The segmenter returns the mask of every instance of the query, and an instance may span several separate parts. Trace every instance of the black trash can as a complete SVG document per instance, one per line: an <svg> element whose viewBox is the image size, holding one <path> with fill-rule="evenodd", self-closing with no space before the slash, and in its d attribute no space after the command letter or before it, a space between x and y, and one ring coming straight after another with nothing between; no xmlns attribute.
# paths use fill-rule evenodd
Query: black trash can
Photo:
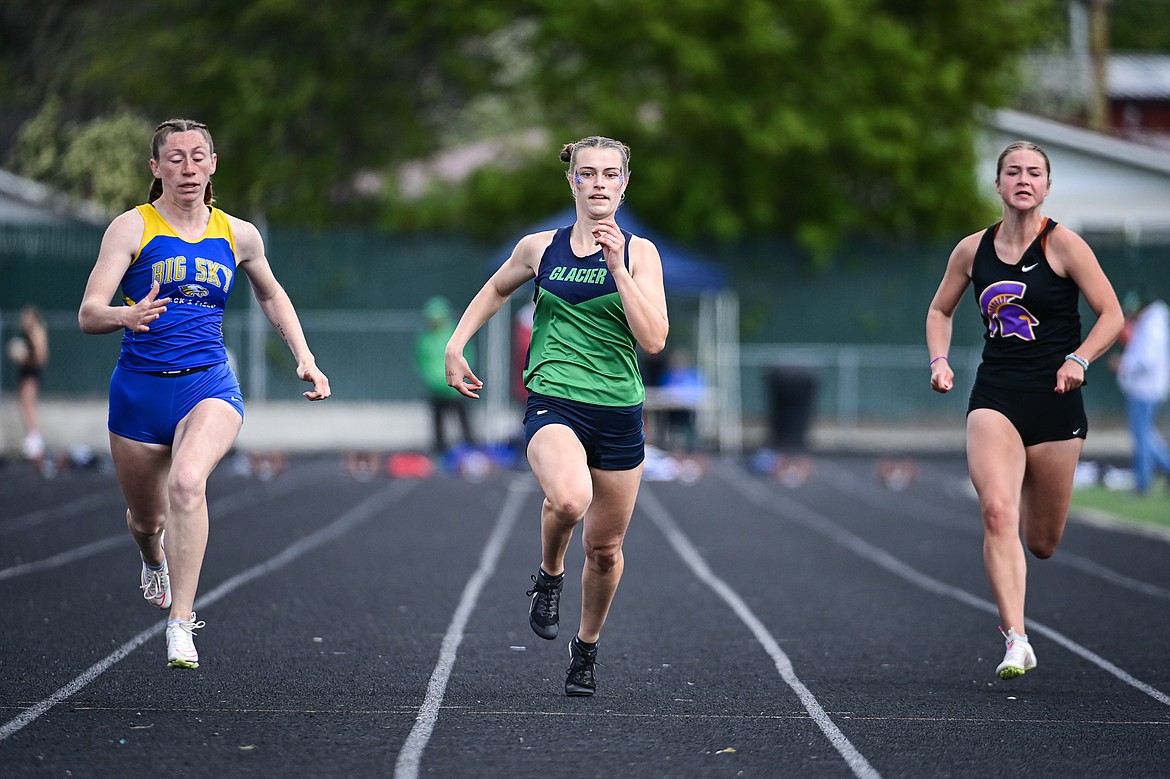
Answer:
<svg viewBox="0 0 1170 779"><path fill-rule="evenodd" d="M767 372L767 394L769 405L769 428L772 446L790 448L804 448L811 423L818 382L817 376L812 369L794 366L775 366Z"/></svg>

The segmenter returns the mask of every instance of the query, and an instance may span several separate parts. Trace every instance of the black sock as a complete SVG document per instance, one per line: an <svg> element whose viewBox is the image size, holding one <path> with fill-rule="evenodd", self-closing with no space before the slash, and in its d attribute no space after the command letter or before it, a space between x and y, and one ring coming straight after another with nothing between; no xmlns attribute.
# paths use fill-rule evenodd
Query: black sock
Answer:
<svg viewBox="0 0 1170 779"><path fill-rule="evenodd" d="M586 651L596 651L599 642L594 642L590 643L582 641L577 635L574 640L578 647Z"/></svg>
<svg viewBox="0 0 1170 779"><path fill-rule="evenodd" d="M541 577L547 581L555 584L564 579L564 573L555 576L551 575L544 571L543 566L538 568Z"/></svg>

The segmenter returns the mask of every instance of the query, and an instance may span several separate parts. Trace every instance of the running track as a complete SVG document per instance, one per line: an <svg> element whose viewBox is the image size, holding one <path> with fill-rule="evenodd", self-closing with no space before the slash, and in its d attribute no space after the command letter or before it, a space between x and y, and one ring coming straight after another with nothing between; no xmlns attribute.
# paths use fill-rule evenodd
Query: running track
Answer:
<svg viewBox="0 0 1170 779"><path fill-rule="evenodd" d="M752 473L737 461L715 462L698 483L646 482L627 542L625 576L602 641L598 695L580 700L563 696L566 647L579 611L579 544L572 545L560 641L540 641L527 626L525 590L536 563L539 496L527 471L495 471L479 482L444 474L425 480L353 479L333 454L295 458L277 478L261 481L222 465L210 484L212 532L196 610L207 625L196 639L203 667L196 671L166 670L162 614L140 601L136 554L122 523L123 506L112 476L99 470L68 471L47 482L16 463L0 467L0 771L3 777L237 777L937 777L1034 776L1149 777L1170 776L1170 541L1073 520L1054 559L1031 563L1029 618L1040 667L1019 680L999 682L993 672L1004 651L982 566L978 514L958 458L920 459L916 479L903 490L888 489L876 476L874 457L814 456L811 477L799 486Z"/></svg>

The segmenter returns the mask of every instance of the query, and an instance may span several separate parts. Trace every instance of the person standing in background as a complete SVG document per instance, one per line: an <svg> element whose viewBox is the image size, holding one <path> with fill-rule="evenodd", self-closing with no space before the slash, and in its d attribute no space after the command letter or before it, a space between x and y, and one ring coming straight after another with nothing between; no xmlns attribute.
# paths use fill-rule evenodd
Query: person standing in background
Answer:
<svg viewBox="0 0 1170 779"><path fill-rule="evenodd" d="M1148 492L1158 471L1170 478L1170 447L1158 431L1157 420L1160 409L1170 395L1170 308L1163 300L1153 300L1137 291L1126 294L1124 307L1130 323L1122 354L1116 366L1118 384L1126 399L1128 427L1132 439L1134 486L1136 492L1144 495Z"/></svg>
<svg viewBox="0 0 1170 779"><path fill-rule="evenodd" d="M944 394L954 388L954 373L947 358L955 311L966 290L972 286L984 327L984 349L969 400L967 416L967 463L982 511L984 564L999 612L1007 652L995 671L1000 679L1012 679L1038 666L1025 626L1027 560L1020 536L1037 559L1054 555L1065 530L1076 468L1088 427L1081 390L1091 363L1108 351L1122 330L1124 318L1114 290L1089 245L1077 234L1040 213L1051 186L1051 166L1047 154L1034 143L1018 141L1008 145L998 157L995 186L1002 203L1002 221L963 238L952 251L940 285L928 309L926 327L931 389ZM1082 340L1079 301L1082 296L1098 319Z"/></svg>
<svg viewBox="0 0 1170 779"><path fill-rule="evenodd" d="M439 455L446 452L448 448L445 426L445 419L452 415L456 417L464 442L470 445L474 444L466 400L448 385L445 374L444 355L447 342L455 328L450 305L444 297L434 296L426 301L423 308L425 327L416 340L414 348L414 363L416 371L423 382L432 419L432 450ZM474 348L468 345L468 352L474 360Z"/></svg>
<svg viewBox="0 0 1170 779"><path fill-rule="evenodd" d="M205 623L196 620L194 604L209 533L207 479L232 446L243 424L243 397L225 347L222 322L228 296L243 271L262 310L296 360L296 376L313 386L302 395L312 402L330 397L329 379L316 365L291 300L272 272L261 235L254 225L213 207L211 178L218 167L212 137L205 124L186 119L171 119L157 126L151 143L149 165L154 178L147 202L117 216L106 230L78 312L80 330L90 334L122 333L121 353L111 378L108 422L111 457L127 505L126 522L141 555L140 590L149 604L170 611L165 634L168 668L199 668L193 636ZM120 288L117 305L110 305Z"/></svg>
<svg viewBox="0 0 1170 779"><path fill-rule="evenodd" d="M9 357L18 367L18 400L25 433L22 444L22 452L24 457L40 465L45 453L45 442L39 427L38 407L43 371L49 360L49 340L46 324L39 308L31 304L23 307L20 314L20 335L13 338L9 343Z"/></svg>
<svg viewBox="0 0 1170 779"><path fill-rule="evenodd" d="M565 694L588 697L596 692L595 670L599 639L624 569L623 545L641 482L645 456L643 413L645 391L635 349L640 346L652 355L664 350L669 329L661 259L653 242L621 230L616 215L629 181L629 148L610 137L592 136L563 146L560 155L576 206L573 225L526 235L469 304L446 348L446 382L465 396L477 398L483 384L470 367L464 351L471 338L526 282L535 281L533 326L525 375L528 397L523 421L528 461L544 495L540 517L541 562L529 591L529 625L539 637L552 641L559 633L559 603L565 575L565 558L574 530L581 524L585 559L581 582L582 607L578 633L569 642L570 665L566 673Z"/></svg>

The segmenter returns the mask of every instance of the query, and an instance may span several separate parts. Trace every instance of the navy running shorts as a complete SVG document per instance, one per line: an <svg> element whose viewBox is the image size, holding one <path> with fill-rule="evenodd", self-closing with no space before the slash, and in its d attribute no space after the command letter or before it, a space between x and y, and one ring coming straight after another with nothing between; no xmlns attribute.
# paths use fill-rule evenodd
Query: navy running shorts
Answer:
<svg viewBox="0 0 1170 779"><path fill-rule="evenodd" d="M588 465L601 470L620 471L636 468L645 458L645 437L643 429L643 406L609 407L530 393L528 399L523 420L526 447L539 429L550 424L563 424L573 430L585 450Z"/></svg>
<svg viewBox="0 0 1170 779"><path fill-rule="evenodd" d="M1065 393L1025 391L976 384L971 391L967 413L982 408L994 410L1004 415L1018 431L1025 446L1077 438L1086 439L1088 424L1080 388Z"/></svg>
<svg viewBox="0 0 1170 779"><path fill-rule="evenodd" d="M244 412L241 390L237 378L227 362L179 375L164 375L127 370L119 366L115 368L110 381L108 429L115 434L128 439L146 443L172 445L177 424L201 401L210 398L219 398L232 405L243 418Z"/></svg>

